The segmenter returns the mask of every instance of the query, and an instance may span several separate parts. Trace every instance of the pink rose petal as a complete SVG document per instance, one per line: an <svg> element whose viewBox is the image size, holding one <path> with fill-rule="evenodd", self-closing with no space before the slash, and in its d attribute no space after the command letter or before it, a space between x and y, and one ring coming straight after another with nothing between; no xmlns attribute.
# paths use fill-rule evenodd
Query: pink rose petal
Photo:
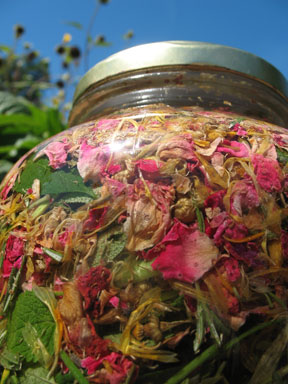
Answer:
<svg viewBox="0 0 288 384"><path fill-rule="evenodd" d="M44 151L44 152L47 156L49 159L49 164L52 168L57 169L61 168L62 167L66 164L67 157L67 153L71 146L70 145L65 138L62 142L53 142L47 145L47 146Z"/></svg>
<svg viewBox="0 0 288 384"><path fill-rule="evenodd" d="M105 145L98 147L89 146L85 140L80 147L79 154L79 158L77 166L79 173L84 180L84 181L91 180L95 182L99 181L101 173L104 171L110 157L110 150L108 145Z"/></svg>
<svg viewBox="0 0 288 384"><path fill-rule="evenodd" d="M15 235L10 235L8 238L6 245L5 254L2 270L3 270L3 275L2 275L4 278L9 276L13 267L19 269L20 269L23 253L24 255L24 242L22 238L14 236Z"/></svg>
<svg viewBox="0 0 288 384"><path fill-rule="evenodd" d="M222 152L228 153L236 157L248 157L250 153L250 149L249 148L246 144L238 142L239 141L228 141L227 144L225 142L224 140L223 144L226 144L227 145L223 146L218 146L217 151Z"/></svg>
<svg viewBox="0 0 288 384"><path fill-rule="evenodd" d="M160 168L160 164L154 160L152 159L141 159L136 162L136 166L142 171L153 173L158 172Z"/></svg>
<svg viewBox="0 0 288 384"><path fill-rule="evenodd" d="M159 251L160 249L159 255L152 264L152 267L160 271L165 279L175 279L188 282L194 282L201 278L207 271L211 269L218 256L218 250L211 239L204 233L184 225L177 221L172 228L160 244Z"/></svg>
<svg viewBox="0 0 288 384"><path fill-rule="evenodd" d="M267 192L279 191L282 189L282 185L283 177L281 169L277 161L269 158L265 158L263 155L257 154L252 157L252 162L256 176L257 181L262 189L263 189Z"/></svg>

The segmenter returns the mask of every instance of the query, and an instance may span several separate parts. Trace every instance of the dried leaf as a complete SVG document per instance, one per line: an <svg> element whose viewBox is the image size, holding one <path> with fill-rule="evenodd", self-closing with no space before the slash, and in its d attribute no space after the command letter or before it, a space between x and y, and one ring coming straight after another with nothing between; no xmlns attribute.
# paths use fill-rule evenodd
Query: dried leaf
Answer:
<svg viewBox="0 0 288 384"><path fill-rule="evenodd" d="M95 253L92 257L91 265L94 267L100 264L101 261L110 262L112 261L124 250L127 238L126 234L123 231L122 226L118 225L107 228L109 229L99 234L97 240L97 244Z"/></svg>

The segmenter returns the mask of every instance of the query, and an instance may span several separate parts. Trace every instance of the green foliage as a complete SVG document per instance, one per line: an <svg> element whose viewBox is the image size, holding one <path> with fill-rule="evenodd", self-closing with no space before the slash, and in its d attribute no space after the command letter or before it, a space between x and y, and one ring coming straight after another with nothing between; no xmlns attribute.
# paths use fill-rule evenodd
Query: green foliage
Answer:
<svg viewBox="0 0 288 384"><path fill-rule="evenodd" d="M60 356L62 360L71 373L79 384L89 384L87 379L86 379L82 373L76 366L67 354L66 354L63 349L60 353Z"/></svg>
<svg viewBox="0 0 288 384"><path fill-rule="evenodd" d="M288 161L288 152L283 149L276 148L277 156L277 160L282 163L286 164Z"/></svg>
<svg viewBox="0 0 288 384"><path fill-rule="evenodd" d="M2 178L8 171L9 171L12 165L12 163L10 161L6 160L0 159L0 182Z"/></svg>
<svg viewBox="0 0 288 384"><path fill-rule="evenodd" d="M14 27L14 43L10 46L0 43L0 169L0 182L13 164L28 151L47 138L67 128L63 121L72 105L66 98L68 94L72 94L71 89L76 85L75 74L78 67L83 62L85 69L88 69L88 57L92 49L111 45L102 34L94 37L93 30L96 17L100 8L108 4L110 0L97 0L90 19L85 25L75 21L66 21L67 28L71 27L84 34L83 39L84 44L83 48L71 44L72 37L69 33L65 33L60 43L55 50L62 63L63 73L58 79L51 79L49 64L49 59L42 58L39 52L33 49L30 43L21 44L21 39L25 32L25 27L17 23ZM44 101L43 97L48 88L53 94L48 102ZM134 31L129 31L124 35L124 39L131 39ZM85 198L74 195L70 197L75 200ZM54 108L46 104L52 104Z"/></svg>
<svg viewBox="0 0 288 384"><path fill-rule="evenodd" d="M22 193L32 186L34 179L40 180L40 186L44 182L50 178L52 171L51 167L48 166L49 160L46 158L41 158L34 162L31 157L27 162L26 166L24 170L21 174L20 179L15 183L14 190L18 192Z"/></svg>
<svg viewBox="0 0 288 384"><path fill-rule="evenodd" d="M132 30L130 30L125 34L123 36L124 39L129 40L133 38L134 36L134 31Z"/></svg>
<svg viewBox="0 0 288 384"><path fill-rule="evenodd" d="M80 23L76 21L66 21L65 24L69 26L71 26L77 29L81 30L83 29L83 25Z"/></svg>
<svg viewBox="0 0 288 384"><path fill-rule="evenodd" d="M1 91L0 92L0 114L2 115L7 114L5 115L20 114L29 114L29 106L28 108L29 103L25 99L21 97L17 97L7 92Z"/></svg>
<svg viewBox="0 0 288 384"><path fill-rule="evenodd" d="M28 327L33 327L37 336L38 342L36 348L41 348L42 344L50 355L52 355L54 351L54 342L55 322L47 306L38 299L33 292L26 291L26 292L20 294L16 302L15 307L12 313L11 320L9 324L7 340L7 347L12 353L19 354L28 362L32 362L36 363L38 361L39 357L34 354L32 349L23 338L23 330Z"/></svg>
<svg viewBox="0 0 288 384"><path fill-rule="evenodd" d="M30 322L26 322L21 332L22 332L23 339L30 349L33 355L41 365L42 366L44 366L48 368L51 362L52 362L52 358L45 347L40 338L38 332L35 328Z"/></svg>
<svg viewBox="0 0 288 384"><path fill-rule="evenodd" d="M8 92L14 95L22 96L28 100L39 106L41 104L42 90L45 89L51 88L49 77L49 66L47 61L39 57L38 53L30 50L18 55L11 49L6 49L10 47L0 46L1 59L0 74L0 90L3 91Z"/></svg>
<svg viewBox="0 0 288 384"><path fill-rule="evenodd" d="M40 181L41 191L41 195L50 195L51 197L64 198L68 193L68 197L74 199L74 202L78 202L77 198L80 198L84 197L96 198L91 188L85 184L76 167L71 169L67 173L65 169L53 170L49 165L49 160L45 157L35 161L31 158L28 160L25 168L21 174L20 179L15 183L14 190L21 193L32 187L33 182L35 178Z"/></svg>
<svg viewBox="0 0 288 384"><path fill-rule="evenodd" d="M14 353L10 351L6 348L3 348L5 349L1 352L0 359L0 365L5 368L10 370L15 369L13 370L17 370L21 369L21 363L20 356L18 353Z"/></svg>
<svg viewBox="0 0 288 384"><path fill-rule="evenodd" d="M95 197L93 192L91 188L84 184L83 180L78 171L76 167L71 169L67 172L62 169L52 172L49 178L43 183L43 187L41 189L41 194L45 195L48 194L52 196L58 196L62 194L74 194L74 198L76 194L81 196L83 195L87 195L93 198Z"/></svg>
<svg viewBox="0 0 288 384"><path fill-rule="evenodd" d="M91 36L88 36L88 42L94 45L94 46L98 46L107 47L112 45L112 43L107 41L105 36L101 35L100 35L96 37L94 41L93 40Z"/></svg>
<svg viewBox="0 0 288 384"><path fill-rule="evenodd" d="M51 108L47 108L41 109L36 107L30 103L24 105L25 109L25 113L21 112L10 114L0 114L0 132L4 137L5 141L9 142L9 135L14 137L21 135L25 136L28 134L33 135L36 139L40 139L42 140L61 131L65 128L58 110ZM17 104L10 103L10 109L17 105ZM8 103L6 103L6 108L8 108ZM20 108L20 103L17 107Z"/></svg>
<svg viewBox="0 0 288 384"><path fill-rule="evenodd" d="M24 371L22 375L18 378L18 383L21 384L54 384L56 383L54 379L53 378L49 378L48 374L49 374L47 370L46 369L42 367L37 366L35 367L31 367Z"/></svg>
<svg viewBox="0 0 288 384"><path fill-rule="evenodd" d="M73 384L75 382L74 377L70 372L68 374L64 374L58 373L55 377L56 383L59 384Z"/></svg>
<svg viewBox="0 0 288 384"><path fill-rule="evenodd" d="M137 260L132 258L124 263L118 264L114 269L114 285L121 288L127 286L128 282L131 281L138 283L142 282L158 275L159 272L154 270L151 265L153 261Z"/></svg>
<svg viewBox="0 0 288 384"><path fill-rule="evenodd" d="M63 123L61 113L55 108L47 108L40 109L21 97L16 97L6 92L0 92L0 134L1 138L0 153L0 179L4 178L3 177L17 159L22 156L28 151L33 148L47 138L60 132L66 128L66 125Z"/></svg>

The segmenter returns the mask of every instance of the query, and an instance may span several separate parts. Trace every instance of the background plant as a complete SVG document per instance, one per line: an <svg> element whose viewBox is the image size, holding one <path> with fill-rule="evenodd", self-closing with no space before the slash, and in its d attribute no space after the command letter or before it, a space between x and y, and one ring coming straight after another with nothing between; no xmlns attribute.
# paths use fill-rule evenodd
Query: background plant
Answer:
<svg viewBox="0 0 288 384"><path fill-rule="evenodd" d="M77 21L69 21L64 24L83 33L83 47L73 44L72 35L66 32L55 49L55 55L52 59L42 57L39 51L33 47L33 43L28 43L24 41L26 27L18 24L13 27L14 41L10 46L0 44L0 174L0 180L17 160L26 152L47 138L67 128L66 120L72 104L71 100L75 86L79 79L79 69L82 63L85 71L89 68L89 58L91 50L112 45L103 34L93 35L94 26L100 7L108 5L109 0L96 0L94 9L86 28ZM50 66L51 60L60 60L61 72L56 80L51 77ZM128 41L133 37L134 33L130 30L122 37Z"/></svg>

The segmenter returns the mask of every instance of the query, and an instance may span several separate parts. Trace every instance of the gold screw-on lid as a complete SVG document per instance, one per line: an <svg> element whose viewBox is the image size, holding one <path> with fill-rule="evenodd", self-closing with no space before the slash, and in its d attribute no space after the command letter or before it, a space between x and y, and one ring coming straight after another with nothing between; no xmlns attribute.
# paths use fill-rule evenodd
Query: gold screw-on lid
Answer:
<svg viewBox="0 0 288 384"><path fill-rule="evenodd" d="M74 102L92 85L109 77L130 71L154 67L165 66L197 64L202 64L221 67L245 74L263 81L274 88L283 95L288 97L288 85L287 81L280 71L268 62L261 58L255 55L242 50L226 46L202 42L184 41L168 41L166 42L158 42L136 46L119 52L98 63L87 72L80 81L76 89L74 96Z"/></svg>

